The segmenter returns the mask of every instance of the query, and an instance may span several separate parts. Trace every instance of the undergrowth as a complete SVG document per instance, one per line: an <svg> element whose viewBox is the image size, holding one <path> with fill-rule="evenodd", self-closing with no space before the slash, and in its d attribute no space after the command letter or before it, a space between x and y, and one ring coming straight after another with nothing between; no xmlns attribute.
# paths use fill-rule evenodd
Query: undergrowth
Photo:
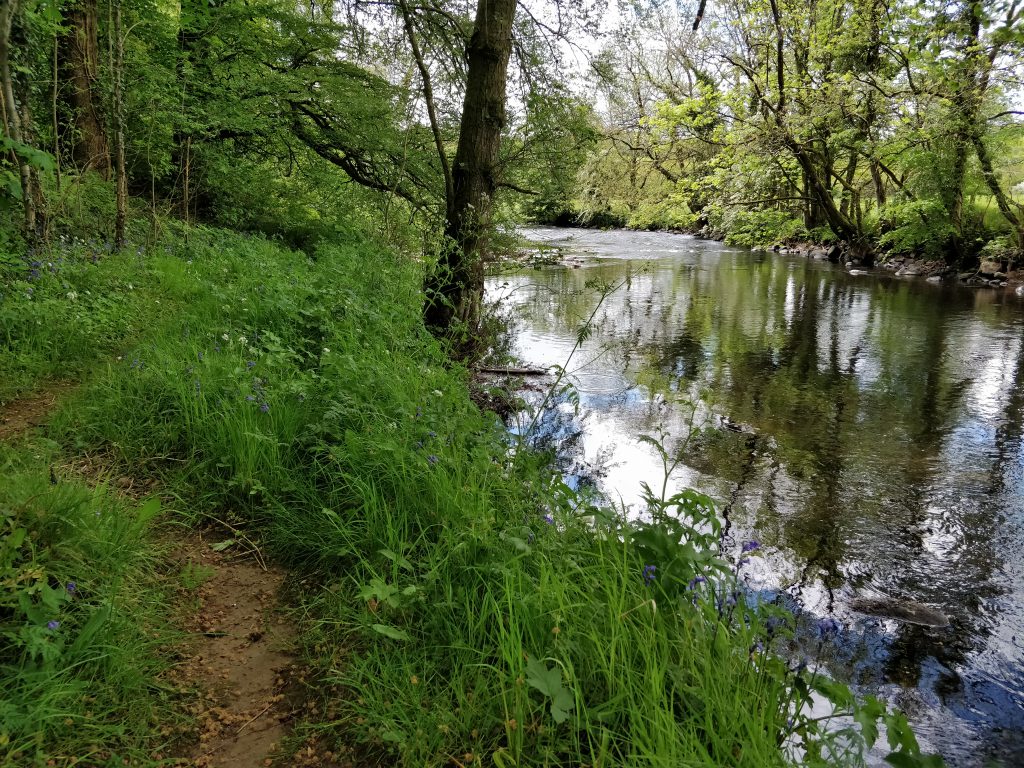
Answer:
<svg viewBox="0 0 1024 768"><path fill-rule="evenodd" d="M130 505L102 487L91 488L74 480L48 476L55 457L52 444L36 442L0 447L0 682L0 766L148 764L169 742L178 692L162 679L170 663L165 652L174 636L165 626L166 606L163 587L152 575L157 559L148 535L150 524L160 508L158 502Z"/></svg>
<svg viewBox="0 0 1024 768"><path fill-rule="evenodd" d="M86 244L69 248L59 274L34 276L32 263L14 267L4 284L6 317L15 318L0 355L0 368L26 383L104 357L85 387L58 413L51 432L68 451L102 448L137 474L158 477L194 525L211 518L244 527L297 576L307 660L327 689L347 692L321 708L332 716L302 726L325 741L359 746L367 761L406 765L707 765L858 764L881 719L901 765L927 764L904 720L873 701L857 704L843 687L777 656L771 650L792 620L748 601L738 586L739 568L720 549L713 502L691 491L668 499L650 494L647 523L629 523L564 486L543 456L515 449L498 418L478 410L468 397L468 375L422 327L419 266L363 241L323 243L312 257L257 237L193 228L187 240L170 228L167 239L146 253L93 258ZM46 613L14 614L10 627L28 627L42 650L83 635L92 615L65 588L75 569L56 558L52 570L29 581ZM87 675L126 695L147 673L138 660L132 681L122 681L108 665L124 653L141 660L160 653L130 633L105 640L110 656L94 652L81 664L54 655L61 675ZM153 606L119 602L132 580L112 572L102 577L109 631L129 632L114 616L139 627ZM93 541L99 533L74 527L107 502L84 492L54 543L17 555L16 570L66 539L72 548ZM43 652L30 645L7 653L5 672L22 691ZM143 537L145 509L116 517L133 543ZM834 702L835 715L811 717L809 703L815 693ZM23 732L40 747L64 748L58 734ZM51 495L23 492L42 510L61 508ZM82 612L52 632L46 624L62 610ZM71 690L46 679L38 684L69 699ZM133 573L139 562L130 555L116 565ZM15 521L4 532L4 553L14 540ZM109 556L118 540L102 537ZM70 352L65 335L79 333Z"/></svg>

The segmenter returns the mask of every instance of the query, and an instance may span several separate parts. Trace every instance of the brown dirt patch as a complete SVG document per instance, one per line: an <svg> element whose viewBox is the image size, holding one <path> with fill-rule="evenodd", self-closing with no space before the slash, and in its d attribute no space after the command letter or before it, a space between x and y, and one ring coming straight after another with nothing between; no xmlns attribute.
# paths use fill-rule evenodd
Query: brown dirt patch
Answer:
<svg viewBox="0 0 1024 768"><path fill-rule="evenodd" d="M68 393L76 388L77 384L66 382L54 382L29 396L0 404L0 439L8 439L45 423L57 401Z"/></svg>
<svg viewBox="0 0 1024 768"><path fill-rule="evenodd" d="M202 691L194 712L199 728L195 745L183 755L188 764L200 768L246 768L270 765L295 713L288 690L297 674L294 629L277 609L285 572L265 566L257 553L234 551L244 546L238 542L219 552L211 548L226 540L224 536L208 537L200 533L190 535L176 552L186 599L193 602L192 611L183 617L183 628L195 636L181 669L182 682Z"/></svg>

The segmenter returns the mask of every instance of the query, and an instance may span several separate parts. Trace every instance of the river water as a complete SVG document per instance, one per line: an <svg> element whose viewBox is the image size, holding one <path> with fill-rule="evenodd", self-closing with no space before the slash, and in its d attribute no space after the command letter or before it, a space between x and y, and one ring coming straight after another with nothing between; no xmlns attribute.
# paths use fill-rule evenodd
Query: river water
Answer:
<svg viewBox="0 0 1024 768"><path fill-rule="evenodd" d="M839 640L821 660L831 674L905 709L924 745L943 754L951 766L1024 765L1024 299L1007 289L967 289L875 272L864 274L810 259L755 252L676 234L531 228L521 232L542 254L558 256L562 263L514 270L488 278L488 296L513 316L513 350L528 364L564 366L579 398L561 397L541 428L559 444L570 481L594 481L606 496L640 513L640 481L660 487L664 471L655 450L637 436L662 434L669 450L682 456L669 485L696 487L716 499L728 520L732 547L748 537L762 541L764 556L746 568L750 588L797 606L809 618L833 616L844 624ZM864 597L925 604L948 616L950 627L934 628L857 612L851 602ZM574 353L579 331L594 311L591 334Z"/></svg>

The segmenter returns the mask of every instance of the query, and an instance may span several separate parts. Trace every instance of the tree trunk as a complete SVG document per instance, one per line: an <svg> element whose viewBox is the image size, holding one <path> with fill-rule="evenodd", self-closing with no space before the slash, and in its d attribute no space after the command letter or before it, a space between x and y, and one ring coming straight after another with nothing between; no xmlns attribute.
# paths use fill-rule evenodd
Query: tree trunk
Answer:
<svg viewBox="0 0 1024 768"><path fill-rule="evenodd" d="M453 199L448 201L445 232L447 244L436 268L425 283L426 300L424 318L427 325L436 331L446 331L456 324L463 325L468 333L475 333L479 325L483 290L483 261L497 180L501 134L506 122L506 81L512 42L512 28L517 4L516 0L478 0L474 31L467 50L467 82L458 145L453 166Z"/></svg>
<svg viewBox="0 0 1024 768"><path fill-rule="evenodd" d="M124 56L124 40L122 26L122 16L121 1L117 0L114 11L114 34L115 54L113 72L113 103L116 161L116 187L115 246L118 251L124 248L126 236L127 212L127 172L126 165L123 90Z"/></svg>
<svg viewBox="0 0 1024 768"><path fill-rule="evenodd" d="M973 142L982 172L984 178L997 203L999 210L1013 229L1017 240L1017 247L1024 250L1024 207L1014 201L1008 196L1000 183L993 165L992 159L980 134L976 133L973 137Z"/></svg>
<svg viewBox="0 0 1024 768"><path fill-rule="evenodd" d="M72 159L79 171L95 170L109 179L110 159L106 135L100 109L99 83L98 0L80 0L65 11L68 30L60 39L58 49L63 86L60 93L64 113L65 129L70 134Z"/></svg>
<svg viewBox="0 0 1024 768"><path fill-rule="evenodd" d="M3 123L4 135L18 145L23 145L25 141L20 110L15 98L10 61L10 51L11 35L15 19L19 11L19 3L8 0L0 0L0 94L3 111ZM12 161L18 168L23 208L23 226L26 237L33 238L36 234L36 195L34 189L35 178L28 162L15 151L11 151Z"/></svg>

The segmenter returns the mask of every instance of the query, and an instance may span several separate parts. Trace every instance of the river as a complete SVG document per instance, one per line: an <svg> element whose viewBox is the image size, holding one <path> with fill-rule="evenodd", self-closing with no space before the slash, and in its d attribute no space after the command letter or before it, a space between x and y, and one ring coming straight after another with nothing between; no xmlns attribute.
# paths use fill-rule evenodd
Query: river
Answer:
<svg viewBox="0 0 1024 768"><path fill-rule="evenodd" d="M745 569L750 589L785 600L811 617L834 616L844 629L819 663L861 692L879 694L908 713L921 741L955 766L1024 765L1024 300L1011 289L970 289L877 272L859 273L807 258L761 253L676 234L530 228L521 232L542 254L557 255L560 263L527 267L488 277L488 297L512 317L512 349L528 365L564 366L579 398L561 397L541 428L559 443L570 482L594 482L604 495L640 514L640 481L661 487L662 461L638 435L664 435L669 448L684 458L671 477L672 487L691 486L714 497L729 522L729 547L749 537L763 542L763 556ZM858 612L851 603L865 597L926 604L949 617L950 627L936 628ZM593 312L592 333L573 354L580 329Z"/></svg>

